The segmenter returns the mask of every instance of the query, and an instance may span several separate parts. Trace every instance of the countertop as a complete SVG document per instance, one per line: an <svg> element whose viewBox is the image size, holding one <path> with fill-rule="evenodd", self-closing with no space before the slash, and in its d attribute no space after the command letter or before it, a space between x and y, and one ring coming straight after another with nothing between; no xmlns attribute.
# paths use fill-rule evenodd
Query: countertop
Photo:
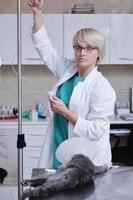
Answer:
<svg viewBox="0 0 133 200"><path fill-rule="evenodd" d="M43 119L41 118L40 118L36 120L31 120L22 118L22 124L26 125L26 124L30 125L35 124L47 124L49 123L49 119L51 118L47 117ZM113 125L118 124L133 124L133 121L128 121L124 120L119 117L112 116L108 119L110 119L110 124L115 124ZM16 120L0 120L0 125L8 124L9 125L17 125L18 121L18 119L14 119Z"/></svg>
<svg viewBox="0 0 133 200"><path fill-rule="evenodd" d="M130 120L127 121L120 118L121 117L117 117L114 115L110 117L109 117L111 125L112 124L133 124L133 120L130 121Z"/></svg>
<svg viewBox="0 0 133 200"><path fill-rule="evenodd" d="M47 117L43 119L42 118L36 119L38 120L34 120L24 119L22 117L22 125L45 125L49 123L49 117ZM13 119L15 120L0 120L0 125L17 125L18 123L18 119Z"/></svg>

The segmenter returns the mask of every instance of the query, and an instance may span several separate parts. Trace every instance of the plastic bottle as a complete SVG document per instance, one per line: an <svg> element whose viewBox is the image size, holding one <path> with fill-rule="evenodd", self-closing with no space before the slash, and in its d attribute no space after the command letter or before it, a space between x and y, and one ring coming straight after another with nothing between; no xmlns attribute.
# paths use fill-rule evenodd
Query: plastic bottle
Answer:
<svg viewBox="0 0 133 200"><path fill-rule="evenodd" d="M32 117L32 120L35 121L38 119L38 114L36 110L37 109L34 109L31 111L32 115L31 113Z"/></svg>

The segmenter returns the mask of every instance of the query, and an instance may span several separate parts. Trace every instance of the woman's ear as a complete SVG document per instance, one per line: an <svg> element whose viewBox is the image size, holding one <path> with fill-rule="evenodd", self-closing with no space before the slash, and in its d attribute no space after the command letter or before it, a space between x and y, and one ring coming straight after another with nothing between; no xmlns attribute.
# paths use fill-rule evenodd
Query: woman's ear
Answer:
<svg viewBox="0 0 133 200"><path fill-rule="evenodd" d="M97 56L96 65L97 66L100 58L98 57Z"/></svg>

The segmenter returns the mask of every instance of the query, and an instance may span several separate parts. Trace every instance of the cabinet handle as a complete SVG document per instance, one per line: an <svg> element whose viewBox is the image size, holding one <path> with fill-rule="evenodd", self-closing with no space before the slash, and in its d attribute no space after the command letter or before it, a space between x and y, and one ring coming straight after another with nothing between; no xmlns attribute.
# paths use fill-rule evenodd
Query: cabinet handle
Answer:
<svg viewBox="0 0 133 200"><path fill-rule="evenodd" d="M7 146L1 142L0 141L0 146L5 149L7 148Z"/></svg>
<svg viewBox="0 0 133 200"><path fill-rule="evenodd" d="M133 58L128 58L127 58L122 57L117 59L121 60L133 60Z"/></svg>
<svg viewBox="0 0 133 200"><path fill-rule="evenodd" d="M32 58L28 57L30 58L24 58L27 60L43 60L40 58Z"/></svg>
<svg viewBox="0 0 133 200"><path fill-rule="evenodd" d="M36 136L34 137L40 136L44 137L45 136L45 132L44 134L28 134L26 135L30 137L31 136Z"/></svg>
<svg viewBox="0 0 133 200"><path fill-rule="evenodd" d="M41 157L39 156L29 156L29 158L33 159L37 159Z"/></svg>
<svg viewBox="0 0 133 200"><path fill-rule="evenodd" d="M42 145L38 145L40 144L36 145L26 145L29 147L42 147Z"/></svg>
<svg viewBox="0 0 133 200"><path fill-rule="evenodd" d="M1 59L1 61L7 61L7 58L4 58L0 57Z"/></svg>

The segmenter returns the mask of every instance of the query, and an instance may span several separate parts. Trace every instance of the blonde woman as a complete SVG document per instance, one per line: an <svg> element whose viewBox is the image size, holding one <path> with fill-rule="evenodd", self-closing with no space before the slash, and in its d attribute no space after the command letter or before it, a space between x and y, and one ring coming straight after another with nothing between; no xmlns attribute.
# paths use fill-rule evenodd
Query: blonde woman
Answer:
<svg viewBox="0 0 133 200"><path fill-rule="evenodd" d="M104 38L99 32L92 28L83 28L76 33L73 39L73 49L75 58L72 60L60 57L57 51L53 48L44 26L42 18L43 0L28 0L29 5L33 12L34 17L33 34L33 42L42 59L58 79L58 81L51 91L49 97L50 109L50 123L46 135L38 167L57 168L60 164L56 158L55 155L56 150L60 143L69 138L74 137L83 137L95 142L94 148L97 148L98 153L95 159L93 160L94 164L99 165L108 164L106 165L111 166L111 153L109 137L110 124L108 117L113 114L115 101L115 92L107 80L97 69L97 65L104 56L105 44Z"/></svg>

